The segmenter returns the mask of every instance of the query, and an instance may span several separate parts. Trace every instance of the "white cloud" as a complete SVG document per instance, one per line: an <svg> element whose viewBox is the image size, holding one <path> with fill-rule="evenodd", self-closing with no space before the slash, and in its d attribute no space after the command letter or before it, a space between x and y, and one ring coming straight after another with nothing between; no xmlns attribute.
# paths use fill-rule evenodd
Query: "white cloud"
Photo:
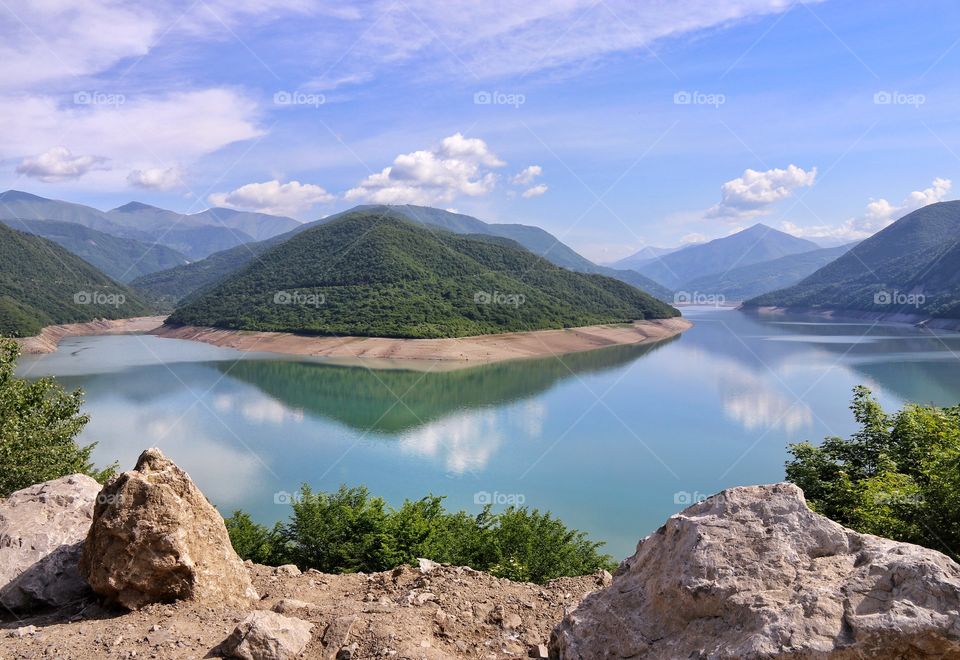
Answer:
<svg viewBox="0 0 960 660"><path fill-rule="evenodd" d="M335 197L319 186L311 184L303 184L298 181L292 181L281 184L277 179L265 182L247 184L227 193L214 193L209 196L209 202L215 205L281 215L290 215L305 211L317 204L333 201Z"/></svg>
<svg viewBox="0 0 960 660"><path fill-rule="evenodd" d="M815 239L827 239L839 241L849 241L862 240L881 230L911 212L928 205L945 200L952 186L952 181L944 178L935 178L928 188L911 192L898 204L894 204L883 198L871 201L866 206L864 213L860 216L849 219L837 225L826 225L800 226L790 222L781 223L783 230L794 235Z"/></svg>
<svg viewBox="0 0 960 660"><path fill-rule="evenodd" d="M530 184L538 177L542 175L542 167L538 165L531 165L522 170L511 178L511 182L516 185L526 186Z"/></svg>
<svg viewBox="0 0 960 660"><path fill-rule="evenodd" d="M174 166L167 168L161 168L135 169L128 174L127 181L130 185L135 187L152 190L167 191L182 185L183 173L178 166Z"/></svg>
<svg viewBox="0 0 960 660"><path fill-rule="evenodd" d="M538 197L544 194L548 191L548 186L545 184L539 184L526 190L522 193L522 197L526 199Z"/></svg>
<svg viewBox="0 0 960 660"><path fill-rule="evenodd" d="M106 159L100 156L84 155L73 155L69 149L63 146L56 146L37 156L25 158L16 169L17 173L46 182L53 182L76 179L96 168L101 167Z"/></svg>
<svg viewBox="0 0 960 660"><path fill-rule="evenodd" d="M808 171L791 164L785 169L776 168L765 171L747 169L742 176L724 183L721 188L722 194L721 202L708 210L705 216L732 220L736 220L764 215L768 212L770 206L792 195L797 188L813 186L817 171L815 166Z"/></svg>
<svg viewBox="0 0 960 660"><path fill-rule="evenodd" d="M486 194L493 190L498 176L489 168L503 167L505 163L492 153L484 141L477 138L466 138L460 132L444 139L439 146L429 150L421 150L397 156L392 165L385 168L380 172L369 176L357 186L347 191L346 200L364 200L375 203L390 204L448 204L461 195L478 196Z"/></svg>

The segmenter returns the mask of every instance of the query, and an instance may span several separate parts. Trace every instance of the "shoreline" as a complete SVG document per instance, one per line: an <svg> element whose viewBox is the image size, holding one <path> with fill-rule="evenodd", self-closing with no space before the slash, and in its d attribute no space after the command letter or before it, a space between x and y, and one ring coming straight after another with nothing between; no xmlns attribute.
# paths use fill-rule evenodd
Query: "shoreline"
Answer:
<svg viewBox="0 0 960 660"><path fill-rule="evenodd" d="M679 317L618 325L602 325L563 329L555 329L454 338L423 339L311 336L288 333L229 330L201 327L163 325L147 333L159 337L195 341L246 352L264 352L327 359L349 363L362 359L364 365L375 368L414 368L418 365L443 364L453 368L495 363L508 360L543 357L587 351L612 346L652 343L675 336L692 327L692 322Z"/></svg>
<svg viewBox="0 0 960 660"><path fill-rule="evenodd" d="M820 309L796 307L777 307L773 306L745 307L741 305L737 308L743 312L756 315L782 315L793 314L828 320L869 321L901 325L908 325L922 329L954 331L960 331L960 319L942 318L936 318L923 314L885 313L855 310L833 309Z"/></svg>
<svg viewBox="0 0 960 660"><path fill-rule="evenodd" d="M14 339L20 344L23 354L43 354L55 352L61 340L66 337L127 334L146 334L162 326L167 317L159 316L135 317L115 320L103 319L80 323L45 326L38 335Z"/></svg>

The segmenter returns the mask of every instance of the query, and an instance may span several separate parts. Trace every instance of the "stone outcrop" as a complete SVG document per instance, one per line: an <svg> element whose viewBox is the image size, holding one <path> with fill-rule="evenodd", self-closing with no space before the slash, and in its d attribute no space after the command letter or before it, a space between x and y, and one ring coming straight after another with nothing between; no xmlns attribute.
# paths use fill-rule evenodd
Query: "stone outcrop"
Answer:
<svg viewBox="0 0 960 660"><path fill-rule="evenodd" d="M551 636L550 656L565 659L633 658L640 659L667 658L755 659L779 657L802 658L960 658L960 566L942 554L928 549L855 532L809 510L801 490L790 483L729 489L670 518L665 525L639 543L636 553L620 566L610 586L586 597L576 610L566 616Z"/></svg>
<svg viewBox="0 0 960 660"><path fill-rule="evenodd" d="M313 624L300 619L284 616L273 611L254 611L240 622L220 648L220 652L227 657L245 660L288 660L301 654L311 640Z"/></svg>
<svg viewBox="0 0 960 660"><path fill-rule="evenodd" d="M90 592L79 573L78 565L81 549L92 519L95 501L101 485L88 476L77 474L31 486L16 492L0 503L0 603L5 608L20 610L40 606L60 606L77 600Z"/></svg>
<svg viewBox="0 0 960 660"><path fill-rule="evenodd" d="M247 570L232 548L222 517L193 483L189 476L156 449L148 449L141 454L134 470L120 474L107 483L98 499L80 562L81 573L96 593L108 600L129 609L138 609L148 604L185 599L216 604L248 602L256 597Z"/></svg>

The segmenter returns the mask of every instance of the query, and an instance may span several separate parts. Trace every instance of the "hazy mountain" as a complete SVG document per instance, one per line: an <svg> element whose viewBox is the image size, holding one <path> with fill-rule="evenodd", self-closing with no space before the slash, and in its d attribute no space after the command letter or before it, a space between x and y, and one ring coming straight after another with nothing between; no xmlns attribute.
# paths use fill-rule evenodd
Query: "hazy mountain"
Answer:
<svg viewBox="0 0 960 660"><path fill-rule="evenodd" d="M758 224L730 236L691 246L656 259L640 266L638 270L642 274L673 289L683 289L689 281L707 275L723 273L730 269L776 259L785 256L819 249L818 245L810 241L795 237L762 224Z"/></svg>
<svg viewBox="0 0 960 660"><path fill-rule="evenodd" d="M747 302L747 306L771 306L820 309L868 311L886 314L893 313L922 314L937 317L960 318L960 200L933 204L914 211L856 246L844 255L815 272L794 286L757 297Z"/></svg>
<svg viewBox="0 0 960 660"><path fill-rule="evenodd" d="M689 244L675 247L657 247L651 246L645 247L631 255L622 259L606 264L611 267L622 269L635 269L647 263L656 258L668 255L691 246L695 244Z"/></svg>
<svg viewBox="0 0 960 660"><path fill-rule="evenodd" d="M128 282L143 275L190 263L186 256L164 245L139 241L135 239L118 237L76 223L50 220L32 220L18 219L0 221L15 229L47 238L88 262L109 276L121 282Z"/></svg>
<svg viewBox="0 0 960 660"><path fill-rule="evenodd" d="M684 283L684 289L689 293L719 294L725 297L728 302L742 301L759 295L795 284L822 267L846 253L852 246L848 244L840 247L825 248L787 256L767 261L731 269L723 273L717 273L693 279Z"/></svg>
<svg viewBox="0 0 960 660"><path fill-rule="evenodd" d="M106 212L87 206L49 199L18 191L0 193L0 219L53 220L76 223L117 237L164 245L180 252L192 259L201 259L215 252L248 242L264 239L287 232L300 225L297 221L287 217L217 208L213 208L194 214L183 214L137 202L132 202Z"/></svg>
<svg viewBox="0 0 960 660"><path fill-rule="evenodd" d="M308 229L261 254L249 264L171 314L170 323L238 329L392 337L448 337L566 327L676 316L677 310L625 283L603 276L578 273L553 265L509 239L436 231L410 221L398 212L362 209Z"/></svg>
<svg viewBox="0 0 960 660"><path fill-rule="evenodd" d="M0 335L17 337L35 335L46 325L89 321L99 318L120 318L147 314L148 310L133 291L117 283L88 263L53 242L35 235L17 231L0 223Z"/></svg>
<svg viewBox="0 0 960 660"><path fill-rule="evenodd" d="M362 205L350 210L310 223L299 226L289 233L256 243L250 243L212 255L201 261L167 271L155 273L136 280L132 285L154 297L170 304L201 290L242 267L264 251L311 227L330 222L356 210L378 213L394 212L416 222L445 229L452 232L506 237L516 241L529 250L555 264L579 272L603 274L628 283L641 289L661 300L673 299L671 291L634 271L618 270L594 264L574 251L547 232L537 227L515 224L489 224L469 216L434 208L408 205L388 206Z"/></svg>

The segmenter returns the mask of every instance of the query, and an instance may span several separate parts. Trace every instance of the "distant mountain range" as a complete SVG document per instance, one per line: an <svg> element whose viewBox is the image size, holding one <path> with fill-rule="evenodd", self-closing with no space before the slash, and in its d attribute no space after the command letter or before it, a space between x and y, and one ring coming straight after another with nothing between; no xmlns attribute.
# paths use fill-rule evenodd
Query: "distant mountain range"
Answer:
<svg viewBox="0 0 960 660"><path fill-rule="evenodd" d="M122 318L147 314L149 311L134 292L111 279L91 265L53 242L37 236L17 231L0 223L0 335L19 337L36 335L43 326L65 323L85 322L100 318Z"/></svg>
<svg viewBox="0 0 960 660"><path fill-rule="evenodd" d="M257 259L186 302L169 317L169 323L236 329L361 336L404 337L450 337L666 318L678 315L677 310L630 285L605 276L572 272L537 256L509 238L485 235L460 235L415 224L398 210L364 207L344 214L330 222L318 223L260 254Z"/></svg>
<svg viewBox="0 0 960 660"><path fill-rule="evenodd" d="M614 262L607 264L610 267L624 269L636 269L648 263L654 259L676 252L700 243L691 243L689 244L673 247L659 247L649 246L643 248L629 256Z"/></svg>
<svg viewBox="0 0 960 660"><path fill-rule="evenodd" d="M903 314L960 319L960 200L929 205L912 212L858 245L793 286L756 297L746 303L747 307L772 306L802 309L870 312L884 315Z"/></svg>
<svg viewBox="0 0 960 660"><path fill-rule="evenodd" d="M11 190L0 194L0 220L51 220L78 224L120 238L128 238L149 244L158 243L181 253L190 259L200 259L221 250L284 233L295 228L301 224L292 218L218 208L212 208L196 214L183 214L135 202L105 212L88 206L45 198L25 192Z"/></svg>
<svg viewBox="0 0 960 660"><path fill-rule="evenodd" d="M525 248L557 265L577 272L603 274L635 286L661 300L672 300L671 291L634 271L615 269L597 265L578 254L549 233L537 227L515 224L489 224L470 216L434 208L409 205L385 206L362 205L348 211L300 226L288 233L264 241L246 244L214 254L201 261L144 276L134 281L132 285L155 299L171 304L202 290L246 265L267 250L312 227L331 222L355 210L384 214L397 214L415 222L461 234L497 236L514 240Z"/></svg>

